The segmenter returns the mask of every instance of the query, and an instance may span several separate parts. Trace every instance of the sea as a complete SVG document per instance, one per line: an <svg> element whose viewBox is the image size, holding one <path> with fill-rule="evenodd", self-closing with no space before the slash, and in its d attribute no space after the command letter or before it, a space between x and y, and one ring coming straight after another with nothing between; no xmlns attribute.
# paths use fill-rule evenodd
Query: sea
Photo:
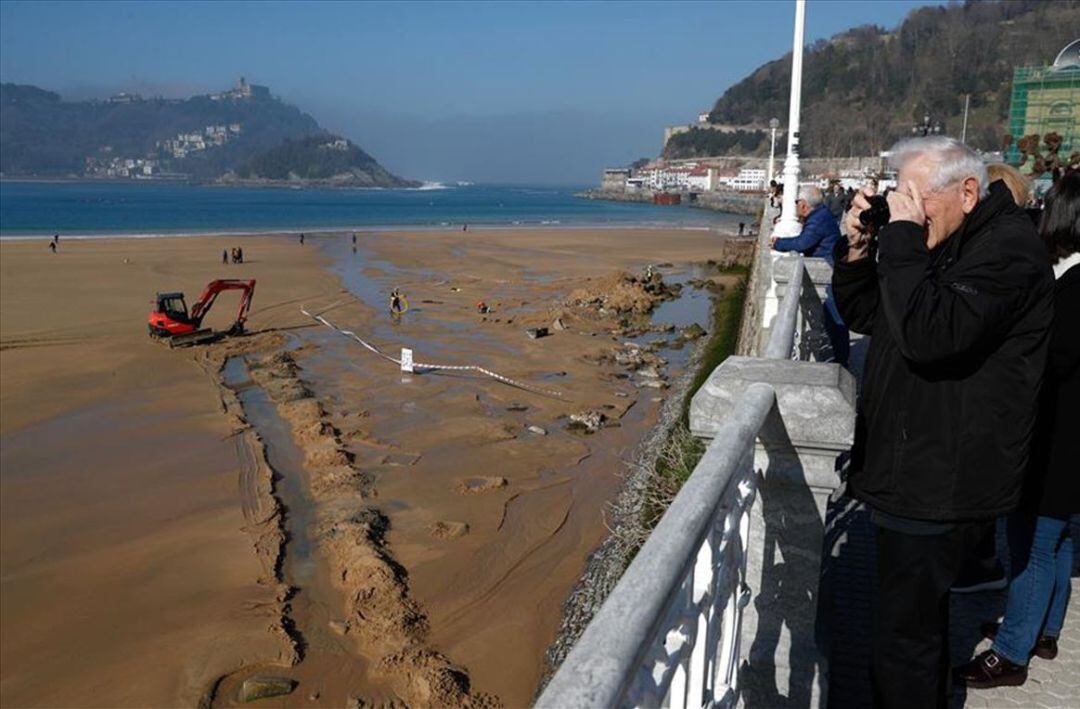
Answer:
<svg viewBox="0 0 1080 709"><path fill-rule="evenodd" d="M585 187L573 186L560 187L509 185L430 185L415 189L328 189L275 187L251 188L152 182L41 182L1 181L0 186L0 239L29 238L58 234L70 238L110 235L139 236L215 233L261 233L284 230L334 231L415 228L426 229L455 228L610 227L643 226L701 229L729 229L747 217L688 207L590 200L574 196Z"/></svg>

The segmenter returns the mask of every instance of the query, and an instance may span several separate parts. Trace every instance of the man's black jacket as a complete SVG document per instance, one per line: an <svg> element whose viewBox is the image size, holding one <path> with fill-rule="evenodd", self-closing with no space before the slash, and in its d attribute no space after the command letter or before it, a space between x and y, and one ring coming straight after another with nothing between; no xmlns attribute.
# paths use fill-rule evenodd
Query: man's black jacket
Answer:
<svg viewBox="0 0 1080 709"><path fill-rule="evenodd" d="M1048 331L1051 323L1053 279L1048 257L1028 217L1015 204L1004 183L998 181L967 217L960 229L932 251L926 247L923 228L911 222L894 222L881 229L877 262L869 257L847 264L837 257L833 278L834 299L846 324L854 331L871 335L859 404L850 486L855 496L881 511L906 518L945 521L991 518L1014 509L1018 503L1047 352Z"/></svg>

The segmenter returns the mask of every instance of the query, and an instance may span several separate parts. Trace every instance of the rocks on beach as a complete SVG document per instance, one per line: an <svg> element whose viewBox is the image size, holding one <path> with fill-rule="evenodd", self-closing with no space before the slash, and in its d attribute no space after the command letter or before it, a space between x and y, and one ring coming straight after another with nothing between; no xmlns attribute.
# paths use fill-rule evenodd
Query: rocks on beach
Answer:
<svg viewBox="0 0 1080 709"><path fill-rule="evenodd" d="M458 492L464 494L477 494L489 492L507 487L508 482L505 477L495 476L477 476L475 477L467 477L459 480L457 487Z"/></svg>
<svg viewBox="0 0 1080 709"><path fill-rule="evenodd" d="M277 676L259 676L246 679L241 686L239 700L243 702L249 702L268 697L281 696L290 694L296 686L296 682L290 678Z"/></svg>
<svg viewBox="0 0 1080 709"><path fill-rule="evenodd" d="M608 419L607 415L602 412L595 410L587 410L570 415L566 430L582 432L589 434L594 433L603 428Z"/></svg>

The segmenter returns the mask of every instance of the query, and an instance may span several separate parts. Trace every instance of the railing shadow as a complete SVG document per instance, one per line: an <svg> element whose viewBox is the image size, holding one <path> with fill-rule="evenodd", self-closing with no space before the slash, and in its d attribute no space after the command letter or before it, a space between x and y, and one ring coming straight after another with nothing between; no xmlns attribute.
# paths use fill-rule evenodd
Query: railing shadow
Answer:
<svg viewBox="0 0 1080 709"><path fill-rule="evenodd" d="M754 601L757 618L757 627L740 674L743 704L748 707L776 709L808 709L815 703L815 685L820 668L814 621L818 602L819 552L824 532L821 514L778 409L775 404L760 431L760 443L768 460L759 497L760 512L765 524L760 589L755 589ZM777 650L788 642L787 657L777 666Z"/></svg>
<svg viewBox="0 0 1080 709"><path fill-rule="evenodd" d="M802 285L800 290L799 309L803 324L800 337L797 343L799 361L809 361L827 362L834 360L834 353L826 331L823 300L818 293L808 270L804 269L802 273Z"/></svg>

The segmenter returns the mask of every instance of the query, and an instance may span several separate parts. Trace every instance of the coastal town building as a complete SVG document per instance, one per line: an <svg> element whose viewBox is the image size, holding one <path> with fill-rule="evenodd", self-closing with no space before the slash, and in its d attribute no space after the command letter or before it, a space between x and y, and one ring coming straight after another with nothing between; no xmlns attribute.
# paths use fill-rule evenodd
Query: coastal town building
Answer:
<svg viewBox="0 0 1080 709"><path fill-rule="evenodd" d="M743 168L735 176L723 178L723 183L732 189L739 191L759 191L764 190L766 186L765 182L767 173L765 169L757 168Z"/></svg>
<svg viewBox="0 0 1080 709"><path fill-rule="evenodd" d="M157 142L156 146L158 150L173 158L180 159L192 153L202 151L212 147L224 145L237 136L242 132L241 124L235 123L227 125L223 124L206 126L203 132L197 132L181 133L172 138Z"/></svg>
<svg viewBox="0 0 1080 709"><path fill-rule="evenodd" d="M628 168L608 168L603 171L601 185L601 189L605 191L621 191L630 186L631 179L639 179L632 187L641 187L639 178L632 178L632 171Z"/></svg>
<svg viewBox="0 0 1080 709"><path fill-rule="evenodd" d="M141 102L143 101L142 95L123 92L110 96L107 100L108 103L119 104L127 104Z"/></svg>

